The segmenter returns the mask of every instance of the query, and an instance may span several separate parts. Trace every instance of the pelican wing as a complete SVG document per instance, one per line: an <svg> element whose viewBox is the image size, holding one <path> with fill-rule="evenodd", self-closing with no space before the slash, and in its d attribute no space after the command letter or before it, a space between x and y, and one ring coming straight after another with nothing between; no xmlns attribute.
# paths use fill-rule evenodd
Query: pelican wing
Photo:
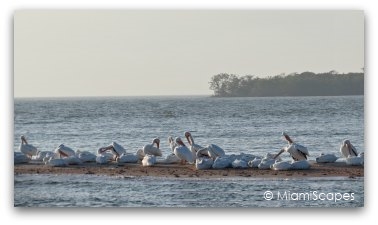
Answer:
<svg viewBox="0 0 378 225"><path fill-rule="evenodd" d="M177 157L181 159L190 162L188 163L193 163L195 159L194 158L192 153L187 147L183 146L179 146L175 148L174 153Z"/></svg>
<svg viewBox="0 0 378 225"><path fill-rule="evenodd" d="M111 145L116 153L119 155L124 154L122 153L126 153L126 152L125 148L122 148L124 147L115 142L112 142Z"/></svg>
<svg viewBox="0 0 378 225"><path fill-rule="evenodd" d="M210 144L208 147L209 155L213 158L219 157L221 156L225 156L225 153L223 149L218 146L214 144Z"/></svg>
<svg viewBox="0 0 378 225"><path fill-rule="evenodd" d="M36 147L30 144L22 144L19 146L19 150L26 155L29 155L30 157L37 154L38 151Z"/></svg>
<svg viewBox="0 0 378 225"><path fill-rule="evenodd" d="M196 152L196 157L199 158L205 156L209 156L209 153L207 148L203 148L199 150Z"/></svg>
<svg viewBox="0 0 378 225"><path fill-rule="evenodd" d="M73 156L75 155L75 151L68 147L62 144L55 150L55 152L60 154L66 157Z"/></svg>
<svg viewBox="0 0 378 225"><path fill-rule="evenodd" d="M203 149L203 147L197 144L193 144L191 147L197 152L202 149Z"/></svg>
<svg viewBox="0 0 378 225"><path fill-rule="evenodd" d="M291 163L284 161L280 162L277 162L270 166L272 167L269 167L273 170L290 170L291 168Z"/></svg>
<svg viewBox="0 0 378 225"><path fill-rule="evenodd" d="M351 146L347 149L349 149L349 155L356 156L358 155L357 150L350 142L349 146Z"/></svg>
<svg viewBox="0 0 378 225"><path fill-rule="evenodd" d="M308 149L304 146L297 144L295 144L295 148L304 155L304 156L307 160L307 156L310 156Z"/></svg>
<svg viewBox="0 0 378 225"><path fill-rule="evenodd" d="M160 149L150 144L146 145L145 145L143 149L143 153L146 155L162 156L162 153Z"/></svg>

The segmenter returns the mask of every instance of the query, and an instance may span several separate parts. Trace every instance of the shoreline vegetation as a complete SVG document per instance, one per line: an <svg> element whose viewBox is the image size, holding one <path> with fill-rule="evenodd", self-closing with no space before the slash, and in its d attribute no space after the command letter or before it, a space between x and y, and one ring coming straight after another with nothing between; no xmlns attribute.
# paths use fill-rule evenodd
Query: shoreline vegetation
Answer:
<svg viewBox="0 0 378 225"><path fill-rule="evenodd" d="M221 73L213 76L210 81L210 89L214 91L213 97L265 97L288 96L333 96L356 95L364 95L364 73L359 73L353 72L340 74L334 71L323 73L315 73L311 72L293 73L288 75L282 74L265 78L261 78L251 75L240 76L235 74Z"/></svg>

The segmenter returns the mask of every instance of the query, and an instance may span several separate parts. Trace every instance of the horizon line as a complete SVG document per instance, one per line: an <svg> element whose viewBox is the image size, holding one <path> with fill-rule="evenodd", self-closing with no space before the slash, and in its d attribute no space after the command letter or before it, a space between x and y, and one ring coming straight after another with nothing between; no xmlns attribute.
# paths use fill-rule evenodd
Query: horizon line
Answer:
<svg viewBox="0 0 378 225"><path fill-rule="evenodd" d="M170 95L172 94L168 94L166 95L163 94L159 95L102 95L104 96L98 95L88 95L68 96L17 96L13 96L13 99L18 99L45 98L108 98L106 97L112 98L131 97L181 97L192 96L197 97L204 96L208 96L210 97L215 95L211 94L176 94Z"/></svg>

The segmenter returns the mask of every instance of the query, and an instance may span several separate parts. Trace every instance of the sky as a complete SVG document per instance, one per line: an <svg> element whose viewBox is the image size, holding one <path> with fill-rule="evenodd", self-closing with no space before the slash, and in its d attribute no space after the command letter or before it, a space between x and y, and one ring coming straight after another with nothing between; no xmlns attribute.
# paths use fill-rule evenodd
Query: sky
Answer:
<svg viewBox="0 0 378 225"><path fill-rule="evenodd" d="M16 10L14 14L14 97L112 96L179 95L210 95L209 82L212 76L221 73L230 73L240 75L254 75L262 77L308 71L315 72L326 72L335 70L341 73L354 72L361 72L364 65L364 13L360 10L320 10L316 11L302 10L287 11L283 10L185 10Z"/></svg>

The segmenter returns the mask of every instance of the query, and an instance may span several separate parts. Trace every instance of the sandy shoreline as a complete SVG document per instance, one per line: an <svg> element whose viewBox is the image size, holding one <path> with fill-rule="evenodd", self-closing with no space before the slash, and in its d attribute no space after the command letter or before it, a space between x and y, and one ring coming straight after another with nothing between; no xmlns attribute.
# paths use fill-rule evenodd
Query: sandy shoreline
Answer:
<svg viewBox="0 0 378 225"><path fill-rule="evenodd" d="M272 170L261 170L253 168L243 169L235 169L231 168L216 170L217 169L205 170L196 170L194 165L164 164L158 164L152 167L144 167L139 164L119 164L113 163L105 165L101 165L94 163L85 163L81 165L72 165L65 167L53 167L39 163L31 163L14 165L14 174L90 174L116 176L134 176L177 177L219 178L222 177L236 177L269 178L275 177L279 178L302 177L330 177L334 176L349 177L364 177L364 166L349 166L341 162L319 164L312 162L309 170L274 171Z"/></svg>

